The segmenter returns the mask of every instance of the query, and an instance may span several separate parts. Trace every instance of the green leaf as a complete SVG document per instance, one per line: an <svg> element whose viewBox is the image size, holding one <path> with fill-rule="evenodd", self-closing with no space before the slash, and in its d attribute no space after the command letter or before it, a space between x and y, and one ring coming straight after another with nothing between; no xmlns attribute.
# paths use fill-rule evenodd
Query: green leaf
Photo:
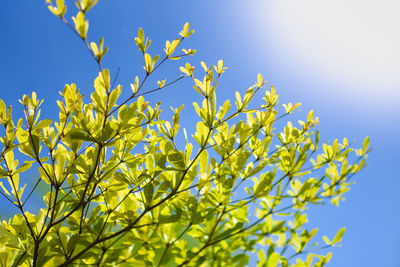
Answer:
<svg viewBox="0 0 400 267"><path fill-rule="evenodd" d="M27 162L25 163L18 168L17 171L12 174L14 174L21 173L26 171L31 168L32 164L31 162ZM0 178L1 176L1 170L0 172Z"/></svg>
<svg viewBox="0 0 400 267"><path fill-rule="evenodd" d="M81 238L79 235L75 234L74 234L69 238L67 246L67 252L70 253L75 249Z"/></svg>
<svg viewBox="0 0 400 267"><path fill-rule="evenodd" d="M280 259L280 255L276 252L274 252L270 255L269 256L267 260L267 265L265 266L270 267L276 267L278 264Z"/></svg>
<svg viewBox="0 0 400 267"><path fill-rule="evenodd" d="M370 141L368 136L366 137L365 138L363 142L362 150L362 154L365 155L367 152L369 145Z"/></svg>
<svg viewBox="0 0 400 267"><path fill-rule="evenodd" d="M87 134L76 129L69 131L67 136L72 140L78 140L94 142L97 141L91 137Z"/></svg>
<svg viewBox="0 0 400 267"><path fill-rule="evenodd" d="M151 182L147 184L144 188L144 193L146 201L146 205L150 205L153 199L154 189L154 187L152 183Z"/></svg>
<svg viewBox="0 0 400 267"><path fill-rule="evenodd" d="M184 155L180 152L176 151L172 151L174 152L169 153L167 158L168 160L175 168L180 169L185 169Z"/></svg>
<svg viewBox="0 0 400 267"><path fill-rule="evenodd" d="M51 125L54 122L50 119L46 119L41 121L35 125L35 129L41 131L42 129L47 127Z"/></svg>
<svg viewBox="0 0 400 267"><path fill-rule="evenodd" d="M79 11L76 17L72 17L73 20L75 25L75 28L77 32L81 38L86 40L87 36L87 32L89 27L89 23L88 20L85 20L85 14L81 11Z"/></svg>
<svg viewBox="0 0 400 267"><path fill-rule="evenodd" d="M237 109L240 110L242 109L242 102L241 97L239 93L240 92L235 92L236 100L235 104L236 104Z"/></svg>
<svg viewBox="0 0 400 267"><path fill-rule="evenodd" d="M67 10L67 8L64 3L64 0L56 0L57 6L55 6L51 5L51 1L49 2L48 0L48 7L51 12L55 15L61 18L63 18Z"/></svg>
<svg viewBox="0 0 400 267"><path fill-rule="evenodd" d="M172 223L176 222L180 219L182 212L182 210L180 209L176 209L175 212L175 214L167 215L168 216L162 215L160 215L159 218L159 223L163 224L166 223Z"/></svg>
<svg viewBox="0 0 400 267"><path fill-rule="evenodd" d="M344 226L343 228L339 229L337 233L333 239L331 243L333 245L338 243L342 241L342 238L344 233L346 229Z"/></svg>
<svg viewBox="0 0 400 267"><path fill-rule="evenodd" d="M182 30L179 34L182 38L187 38L194 33L194 30L189 31L189 28L190 26L188 22L186 23L185 24Z"/></svg>

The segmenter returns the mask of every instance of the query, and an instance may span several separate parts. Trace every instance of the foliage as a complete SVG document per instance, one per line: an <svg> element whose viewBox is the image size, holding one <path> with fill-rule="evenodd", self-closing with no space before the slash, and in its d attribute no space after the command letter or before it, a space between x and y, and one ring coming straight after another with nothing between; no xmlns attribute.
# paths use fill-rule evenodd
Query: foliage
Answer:
<svg viewBox="0 0 400 267"><path fill-rule="evenodd" d="M196 78L193 66L188 63L180 69L184 75L169 83L162 79L154 90L143 91L146 81L163 63L195 54L196 50L182 49L183 53L176 55L177 48L193 33L187 22L176 39L166 42L163 56L151 56L148 52L151 41L145 35L143 30L139 28L135 42L144 59L144 78L140 81L137 76L131 86L132 94L126 99L119 99L122 89L121 85L112 84L109 70L102 67L102 60L107 51L103 38L97 43L87 41L88 27L87 12L98 2L93 0L77 1L78 13L72 18L74 25L65 19L67 8L63 0L57 0L55 4L48 0L48 8L79 36L100 68L89 103L84 104L84 97L75 84L66 84L61 93L62 100L58 101L59 120L40 119L41 102L33 91L31 96L24 95L20 102L24 106L25 118L15 122L12 118L12 109L0 100L0 123L4 129L0 162L1 194L20 211L13 218L0 224L0 266L66 266L70 265L125 266L137 265L178 266L241 266L248 263L250 255L258 255L258 266L323 266L331 256L313 254L317 250L339 245L345 228L341 228L332 240L324 236L325 244L321 246L311 241L318 229L306 229L308 206L329 201L337 205L349 188L349 179L363 168L366 156L369 151L367 137L361 149L352 150L346 139L319 146L319 133L311 131L319 121L310 110L305 121L299 121L297 127L289 121L281 133L273 128L276 122L285 118L301 104L286 104L284 112L277 112L278 96L274 87L265 90L264 103L258 107L251 107L252 100L265 84L262 76L243 94L236 92L236 101L233 106L228 99L218 108L216 93L219 79L226 69L220 60L216 66L201 65L205 73L202 79ZM152 107L143 96L174 84L184 78L192 79L194 89L201 95L203 101L192 103L200 119L190 139L185 132L184 147L179 147L180 114L184 105L174 110L172 121L160 120L160 102ZM47 183L48 191L43 197L46 206L37 214L29 213L24 206L41 181ZM20 180L22 174L34 166L38 167L41 176L28 193ZM21 165L17 157L25 159Z"/></svg>

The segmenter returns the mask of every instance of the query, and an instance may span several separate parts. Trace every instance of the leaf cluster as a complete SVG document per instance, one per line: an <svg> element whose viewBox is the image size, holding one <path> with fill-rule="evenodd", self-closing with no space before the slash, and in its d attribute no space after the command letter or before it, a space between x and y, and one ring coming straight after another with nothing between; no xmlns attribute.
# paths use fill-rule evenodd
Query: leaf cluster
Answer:
<svg viewBox="0 0 400 267"><path fill-rule="evenodd" d="M66 7L63 0L57 0L56 5L48 0L49 9L79 36L99 66L99 73L94 82L94 88L87 103L75 84L67 84L60 93L58 120L41 119L41 102L33 92L31 96L24 95L20 101L24 108L25 116L14 123L11 109L0 99L0 122L5 134L1 137L0 172L0 193L19 211L13 218L0 224L0 266L75 266L82 265L117 266L243 266L249 262L249 255L257 250L258 266L322 266L329 261L331 254L321 255L314 252L340 244L344 231L343 227L331 241L327 236L322 246L313 241L318 229L307 229L307 207L330 202L337 206L350 186L350 178L364 167L369 148L369 139L365 139L362 148L354 151L346 140L319 145L319 133L313 129L319 121L311 110L305 120L295 125L289 121L281 131L274 129L277 121L285 119L301 105L285 104L283 113L278 110L278 96L274 87L263 89L266 83L260 73L254 84L242 93L236 92L234 105L228 100L218 107L216 94L219 81L226 69L222 60L210 67L201 61L202 74L195 73L195 67L187 63L179 69L184 74L167 84L165 78L150 90L146 79L166 62L194 54L195 50L183 48L183 54L175 54L178 48L193 32L186 23L176 40L166 42L163 58L149 55L150 40L140 28L134 41L143 55L144 73L140 83L138 75L131 84L131 96L121 100L122 86L111 82L109 70L102 67L101 62L108 48L104 48L104 38L100 39L99 45L87 42L89 23L85 15L98 1L77 1L78 13L73 19L74 27L65 19ZM185 77L192 80L194 89L203 100L192 103L199 119L189 139L184 129L185 144L181 147L176 144L181 129L180 116L184 106L173 110L171 121L161 120L161 103L151 106L144 96L156 92L176 83ZM48 190L43 197L45 205L37 215L26 210L25 205L40 183L46 183ZM28 193L20 178L28 170L34 167L39 169L39 178ZM261 92L264 96L262 105L254 107L253 101ZM23 154L27 158L21 165L19 159Z"/></svg>

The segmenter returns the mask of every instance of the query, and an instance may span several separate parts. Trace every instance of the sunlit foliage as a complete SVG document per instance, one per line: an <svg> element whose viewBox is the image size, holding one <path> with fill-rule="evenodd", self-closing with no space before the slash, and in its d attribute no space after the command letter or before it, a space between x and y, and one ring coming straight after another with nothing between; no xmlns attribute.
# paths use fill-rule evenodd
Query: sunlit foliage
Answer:
<svg viewBox="0 0 400 267"><path fill-rule="evenodd" d="M362 169L369 150L369 142L367 137L361 149L352 149L346 139L319 146L319 134L314 129L319 120L311 110L302 122L288 122L281 131L274 129L276 121L286 120L301 104L283 104L283 111L278 111L278 96L273 86L265 87L266 83L260 73L253 85L242 93L236 92L233 105L227 100L219 107L217 103L218 80L226 70L221 59L214 67L201 62L202 70L197 73L192 65L185 63L177 72L177 78L169 83L163 78L151 91L143 89L149 77L165 62L193 55L197 50L180 48L183 41L195 32L186 23L176 39L167 41L162 55L151 56L149 52L151 41L140 28L134 41L143 57L144 74L140 80L137 75L131 85L129 98L121 99L122 86L112 81L110 71L102 66L102 60L108 50L102 37L98 43L88 41L89 22L87 14L99 1L83 0L76 2L77 12L72 18L72 23L66 19L67 7L63 0L47 1L50 11L59 18L81 39L100 68L88 103L75 84L66 84L57 103L59 108L59 119L55 121L40 118L41 101L33 91L31 96L24 95L20 101L24 108L25 118L13 120L12 109L0 100L0 123L4 129L1 139L0 193L17 209L13 218L0 224L0 266L242 266L248 264L251 257L256 257L258 266L323 266L331 257L330 253L314 254L340 243L345 228L341 228L333 238L324 237L325 244L319 245L312 240L318 229L307 229L307 207L328 201L337 206L349 189L351 177ZM203 101L192 103L199 119L194 130L181 129L180 118L183 106L176 108L170 121L160 119L161 103L152 106L144 99L147 94L163 90L183 79L190 79ZM47 184L48 191L43 197L45 205L37 215L27 211L25 205L40 183ZM23 181L23 175L29 168L38 168L40 176L35 185L28 189ZM263 104L254 108L253 101L256 96L263 97Z"/></svg>

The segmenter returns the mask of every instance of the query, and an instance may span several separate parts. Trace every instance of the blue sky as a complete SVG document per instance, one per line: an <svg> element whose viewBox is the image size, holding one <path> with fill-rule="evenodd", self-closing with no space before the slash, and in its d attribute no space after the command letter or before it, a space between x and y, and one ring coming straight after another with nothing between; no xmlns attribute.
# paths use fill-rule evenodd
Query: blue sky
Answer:
<svg viewBox="0 0 400 267"><path fill-rule="evenodd" d="M161 53L166 39L174 39L187 20L197 32L183 46L197 49L198 53L189 61L198 66L201 60L211 65L222 59L229 69L220 83L218 95L232 97L235 90L242 91L251 86L260 72L270 84L274 84L281 96L280 103L302 102L302 111L298 116L304 116L312 108L320 119L321 141L346 137L360 145L365 136L369 135L373 149L366 169L354 178L356 183L346 197L346 201L338 207L331 206L313 207L310 211L310 225L318 226L321 234L332 236L342 225L347 227L342 248L333 249L332 267L383 266L400 266L399 194L400 180L399 154L400 118L400 41L399 34L400 18L396 14L400 7L395 1L316 1L312 0L296 1L226 1L134 1L122 0L118 1L102 1L90 14L89 39L97 41L103 35L110 50L103 63L114 73L120 67L119 81L127 93L134 76L142 74L141 59L133 40L139 26L153 39L151 54ZM42 109L42 117L55 118L56 102L65 83L75 83L88 95L98 69L81 41L47 10L44 1L18 1L4 0L0 12L2 31L0 46L2 53L0 97L9 105L14 105L14 116L22 116L22 107L17 100L35 90L39 97L45 99ZM181 123L190 128L194 112L191 103L198 98L189 85L183 83L164 92L152 95L149 99L153 102L163 100L164 110L186 104ZM177 69L185 60L161 70L170 81L175 77ZM0 213L6 217L11 213L10 209L2 208ZM67 14L67 19L76 14L72 6Z"/></svg>

